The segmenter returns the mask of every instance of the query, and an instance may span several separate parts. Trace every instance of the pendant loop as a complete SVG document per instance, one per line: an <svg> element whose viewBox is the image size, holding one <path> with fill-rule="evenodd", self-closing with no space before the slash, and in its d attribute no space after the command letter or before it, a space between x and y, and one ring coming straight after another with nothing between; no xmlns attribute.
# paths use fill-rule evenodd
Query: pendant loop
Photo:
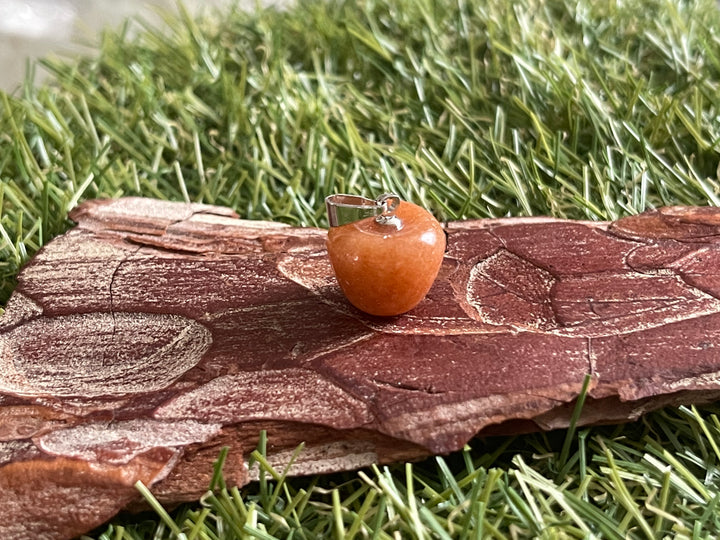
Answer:
<svg viewBox="0 0 720 540"><path fill-rule="evenodd" d="M382 225L389 225L393 226L399 231L402 227L402 221L396 216L394 212L401 202L399 196L391 193L386 193L376 199L376 203L382 207L382 212L376 216L375 221Z"/></svg>
<svg viewBox="0 0 720 540"><path fill-rule="evenodd" d="M378 223L395 225L398 229L396 221L399 221L393 212L400 203L400 198L394 194L386 193L374 200L362 196L346 194L337 194L328 196L325 200L328 217L329 227L335 227L351 223L369 217L375 216Z"/></svg>

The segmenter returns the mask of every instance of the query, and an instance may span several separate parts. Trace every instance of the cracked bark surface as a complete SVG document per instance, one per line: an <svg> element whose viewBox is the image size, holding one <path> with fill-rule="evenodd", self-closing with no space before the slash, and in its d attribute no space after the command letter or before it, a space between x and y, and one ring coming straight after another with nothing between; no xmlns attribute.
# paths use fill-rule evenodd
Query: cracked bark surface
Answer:
<svg viewBox="0 0 720 540"><path fill-rule="evenodd" d="M720 209L670 207L609 223L574 222L544 218L481 220L447 224L448 248L441 273L426 299L411 313L390 319L372 318L348 305L336 284L324 248L324 230L238 220L227 208L129 198L85 203L71 215L78 225L43 248L23 270L0 327L0 498L13 524L0 523L0 536L18 538L66 538L88 531L139 499L133 485L140 479L167 503L195 499L206 490L220 447L231 447L225 473L229 483L243 484L253 479L245 464L261 429L269 431L269 459L281 465L300 442L307 444L292 474L328 472L455 451L476 435L566 427L587 373L592 380L581 423L622 422L664 405L715 400L720 394Z"/></svg>

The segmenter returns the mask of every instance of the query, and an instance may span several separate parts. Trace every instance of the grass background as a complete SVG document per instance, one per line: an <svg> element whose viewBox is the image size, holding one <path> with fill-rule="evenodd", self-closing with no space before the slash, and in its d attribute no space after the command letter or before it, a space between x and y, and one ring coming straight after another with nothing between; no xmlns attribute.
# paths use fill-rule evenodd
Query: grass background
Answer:
<svg viewBox="0 0 720 540"><path fill-rule="evenodd" d="M52 75L49 83L34 85L32 74L15 94L0 94L0 306L9 299L18 270L37 249L68 227L67 212L85 198L136 195L228 205L245 218L279 220L298 225L325 225L323 198L338 191L374 195L389 190L432 210L441 219L534 215L606 220L667 204L717 205L720 200L720 14L715 0L516 0L401 0L351 1L301 1L285 9L230 10L196 21L181 7L159 29L137 20L102 35L95 57L42 62ZM243 537L592 538L716 537L720 531L719 493L720 423L712 407L665 410L624 426L475 442L461 454L422 463L314 479L285 480L281 471L266 469L267 479L240 491L224 485L217 475L214 494L168 518L159 507L152 519L125 518L96 533L101 538L226 538Z"/></svg>

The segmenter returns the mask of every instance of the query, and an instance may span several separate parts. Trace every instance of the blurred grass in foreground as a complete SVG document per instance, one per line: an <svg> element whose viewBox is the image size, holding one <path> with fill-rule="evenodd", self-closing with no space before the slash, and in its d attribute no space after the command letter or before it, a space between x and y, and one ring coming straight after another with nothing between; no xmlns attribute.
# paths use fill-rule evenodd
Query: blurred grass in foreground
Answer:
<svg viewBox="0 0 720 540"><path fill-rule="evenodd" d="M604 538L616 540L642 538L717 538L720 533L720 480L718 476L720 429L716 408L704 411L685 407L650 414L646 420L630 425L475 441L463 451L447 457L437 457L418 464L407 463L349 473L309 478L291 478L269 466L261 450L253 454L261 481L242 489L224 484L221 473L222 453L210 489L198 504L182 506L170 516L142 485L137 486L161 517L133 517L115 520L94 538L101 540L173 539L376 538L382 539L409 538L421 539Z"/></svg>
<svg viewBox="0 0 720 540"><path fill-rule="evenodd" d="M566 218L610 219L666 204L719 204L720 15L715 1L505 0L420 0L336 2L301 2L284 10L231 11L195 21L181 8L161 30L137 21L103 35L96 58L44 61L54 82L35 87L31 78L12 95L0 94L0 306L8 300L20 265L40 247L68 227L67 212L85 198L137 195L229 205L245 218L273 219L299 225L324 225L323 197L336 191L376 195L389 189L430 209L441 219L542 214ZM712 538L720 535L719 484L720 425L714 408L665 410L626 426L474 442L471 449L448 458L336 476L288 480L266 467L267 480L241 490L223 487L218 475L214 494L168 518L163 512L149 521L116 522L99 535L104 539L172 537L177 531L189 538L281 537L456 538Z"/></svg>

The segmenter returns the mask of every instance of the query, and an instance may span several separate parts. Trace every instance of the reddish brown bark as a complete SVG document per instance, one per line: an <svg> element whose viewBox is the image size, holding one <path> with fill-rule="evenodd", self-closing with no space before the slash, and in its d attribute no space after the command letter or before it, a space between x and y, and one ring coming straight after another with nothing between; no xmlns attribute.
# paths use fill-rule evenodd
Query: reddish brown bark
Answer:
<svg viewBox="0 0 720 540"><path fill-rule="evenodd" d="M586 374L592 377L582 423L622 421L667 404L713 400L720 394L720 246L720 211L709 208L667 208L607 224L539 218L473 221L447 224L448 250L439 277L425 300L409 314L389 319L373 318L351 308L337 288L324 249L325 231L238 220L228 209L133 198L86 203L72 214L79 225L43 248L20 274L18 286L0 322L0 500L15 516L10 524L0 523L1 537L70 537L96 526L138 498L133 486L138 479L149 485L162 501L194 499L206 489L220 446L230 446L229 483L244 484L253 477L243 465L262 428L270 432L270 457L280 464L301 441L307 446L293 472L299 474L340 470L458 450L475 435L528 428L549 429L566 426Z"/></svg>

